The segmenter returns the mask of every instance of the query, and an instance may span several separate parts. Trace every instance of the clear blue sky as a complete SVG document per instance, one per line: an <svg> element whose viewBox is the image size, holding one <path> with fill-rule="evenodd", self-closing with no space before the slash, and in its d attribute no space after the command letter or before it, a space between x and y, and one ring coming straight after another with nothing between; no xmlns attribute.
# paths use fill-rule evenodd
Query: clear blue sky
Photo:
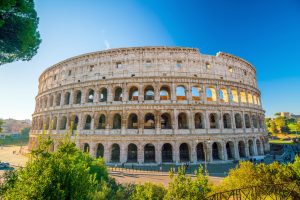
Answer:
<svg viewBox="0 0 300 200"><path fill-rule="evenodd" d="M178 1L172 0L143 1L65 0L52 0L50 1L36 1L36 9L40 19L39 30L43 41L36 56L30 62L17 62L0 66L0 82L1 86L0 107L0 118L6 118L10 117L19 119L30 118L34 110L38 84L38 78L44 69L66 58L84 53L111 48L134 46L157 45L164 45L187 46L199 48L201 53L214 54L219 51L227 52L241 57L252 63L257 69L258 84L262 94L262 102L267 116L271 116L278 111L287 111L300 114L300 1L296 0L213 0Z"/></svg>

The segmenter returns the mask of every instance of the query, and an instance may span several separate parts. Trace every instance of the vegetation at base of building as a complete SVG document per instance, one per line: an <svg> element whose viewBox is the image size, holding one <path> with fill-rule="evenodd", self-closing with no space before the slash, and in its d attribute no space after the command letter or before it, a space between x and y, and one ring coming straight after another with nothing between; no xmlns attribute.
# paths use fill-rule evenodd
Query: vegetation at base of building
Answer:
<svg viewBox="0 0 300 200"><path fill-rule="evenodd" d="M33 0L2 0L0 3L0 61L0 65L8 63L19 60L27 61L31 59L36 54L38 49L41 42L40 35L37 30L39 21L36 12L34 8L34 4Z"/></svg>
<svg viewBox="0 0 300 200"><path fill-rule="evenodd" d="M2 125L4 124L3 120L0 119L0 134L2 131Z"/></svg>
<svg viewBox="0 0 300 200"><path fill-rule="evenodd" d="M295 118L289 118L276 115L276 117L274 119L268 118L265 119L267 129L269 133L273 135L284 134L295 134L300 133L300 120L297 121Z"/></svg>
<svg viewBox="0 0 300 200"><path fill-rule="evenodd" d="M24 146L28 145L29 140L29 136L30 128L24 128L21 130L21 134L15 137L10 136L12 135L5 136L5 138L0 138L0 145L13 145Z"/></svg>

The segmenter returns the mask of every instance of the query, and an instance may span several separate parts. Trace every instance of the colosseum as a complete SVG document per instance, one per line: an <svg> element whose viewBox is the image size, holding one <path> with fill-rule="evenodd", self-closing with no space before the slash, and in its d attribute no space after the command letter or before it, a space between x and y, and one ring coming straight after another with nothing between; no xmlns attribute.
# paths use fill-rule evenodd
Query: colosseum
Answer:
<svg viewBox="0 0 300 200"><path fill-rule="evenodd" d="M139 165L168 163L177 164L184 162L196 163L207 162L228 162L262 155L269 150L269 146L259 91L257 85L255 68L248 62L236 56L221 52L214 55L201 54L197 48L169 47L160 47L137 47L112 49L85 54L67 59L46 69L40 76L32 129L30 133L30 143L29 148L33 148L37 143L37 138L43 131L50 134L54 141L52 149L56 149L69 128L73 135L76 135L76 146L96 157L104 157L107 164L128 163L134 163Z"/></svg>

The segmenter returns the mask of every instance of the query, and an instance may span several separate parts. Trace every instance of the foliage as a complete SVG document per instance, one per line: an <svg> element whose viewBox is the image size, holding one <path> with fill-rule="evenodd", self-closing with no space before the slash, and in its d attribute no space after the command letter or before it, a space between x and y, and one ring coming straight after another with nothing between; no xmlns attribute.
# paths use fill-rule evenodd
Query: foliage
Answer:
<svg viewBox="0 0 300 200"><path fill-rule="evenodd" d="M272 134L272 135L284 133L285 134L296 133L300 132L300 123L297 122L294 118L290 118L282 117L279 115L274 115L276 116L275 119L266 118L266 120L265 121L268 132Z"/></svg>
<svg viewBox="0 0 300 200"><path fill-rule="evenodd" d="M3 129L2 130L2 126L4 123L2 119L0 119L0 133L1 133Z"/></svg>
<svg viewBox="0 0 300 200"><path fill-rule="evenodd" d="M143 185L137 185L135 188L135 189L130 198L130 200L163 200L166 192L166 188L162 185L154 184L150 183L146 183Z"/></svg>
<svg viewBox="0 0 300 200"><path fill-rule="evenodd" d="M21 134L24 135L29 135L30 129L31 128L26 127L28 128L24 128L21 130Z"/></svg>
<svg viewBox="0 0 300 200"><path fill-rule="evenodd" d="M167 193L164 199L168 200L170 199L177 200L190 199L188 200L204 199L205 196L210 192L211 188L208 184L208 179L207 175L203 175L203 169L201 166L198 171L195 172L196 177L193 180L190 176L186 176L184 167L180 167L178 171L178 175L175 176L172 171L170 174L171 180L169 184Z"/></svg>
<svg viewBox="0 0 300 200"><path fill-rule="evenodd" d="M39 32L37 31L38 23L38 19L36 11L34 9L34 4L33 0L2 0L0 3L0 65L8 63L19 60L27 61L31 59L37 52L37 50L41 41Z"/></svg>

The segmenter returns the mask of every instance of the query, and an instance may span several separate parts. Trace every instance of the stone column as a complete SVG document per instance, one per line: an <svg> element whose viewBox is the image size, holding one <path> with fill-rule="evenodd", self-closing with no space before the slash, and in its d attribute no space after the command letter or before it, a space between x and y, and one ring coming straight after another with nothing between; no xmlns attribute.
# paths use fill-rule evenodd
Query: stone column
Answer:
<svg viewBox="0 0 300 200"><path fill-rule="evenodd" d="M205 141L204 144L204 151L206 162L211 162L213 161L212 152L212 143L209 141Z"/></svg>
<svg viewBox="0 0 300 200"><path fill-rule="evenodd" d="M69 103L71 106L74 102L74 96L73 98L74 93L74 89L70 90L70 96Z"/></svg>
<svg viewBox="0 0 300 200"><path fill-rule="evenodd" d="M161 148L162 150L162 145L163 144L159 143L155 145L155 160L157 164L161 164L162 162L162 153Z"/></svg>
<svg viewBox="0 0 300 200"><path fill-rule="evenodd" d="M189 125L190 133L193 134L195 133L195 127L194 118L194 114L191 108L189 111L188 119L189 117Z"/></svg>
<svg viewBox="0 0 300 200"><path fill-rule="evenodd" d="M90 152L89 153L92 157L96 157L95 149L96 145L93 141L92 143L89 143L90 148Z"/></svg>
<svg viewBox="0 0 300 200"><path fill-rule="evenodd" d="M81 104L87 103L86 102L86 97L88 94L87 93L87 89L85 88L81 90Z"/></svg>
<svg viewBox="0 0 300 200"><path fill-rule="evenodd" d="M171 86L171 98L172 102L175 102L176 100L176 86L174 82L173 82Z"/></svg>
<svg viewBox="0 0 300 200"><path fill-rule="evenodd" d="M249 147L248 141L244 141L245 145L245 151L246 157L249 157L250 156Z"/></svg>
<svg viewBox="0 0 300 200"><path fill-rule="evenodd" d="M228 159L227 151L226 147L226 143L223 141L222 143L221 141L222 149L222 156L224 161L227 161Z"/></svg>
<svg viewBox="0 0 300 200"><path fill-rule="evenodd" d="M157 82L156 81L154 88L154 98L156 102L160 101L160 84Z"/></svg>
<svg viewBox="0 0 300 200"><path fill-rule="evenodd" d="M122 86L122 102L130 101L129 100L129 88L128 88L126 83L125 82Z"/></svg>
<svg viewBox="0 0 300 200"><path fill-rule="evenodd" d="M256 138L253 138L253 149L254 153L253 151L255 157L256 156L258 155L258 151L257 147Z"/></svg>
<svg viewBox="0 0 300 200"><path fill-rule="evenodd" d="M194 142L192 142L191 147L191 162L196 163L197 162L197 158L196 145Z"/></svg>
<svg viewBox="0 0 300 200"><path fill-rule="evenodd" d="M175 134L177 134L178 130L178 124L177 115L177 111L175 108L173 111L173 118L172 122L173 132Z"/></svg>
<svg viewBox="0 0 300 200"><path fill-rule="evenodd" d="M139 102L143 102L144 100L144 85L142 84L140 84L138 88L138 95L139 93L138 100Z"/></svg>
<svg viewBox="0 0 300 200"><path fill-rule="evenodd" d="M94 103L98 103L99 101L99 91L97 87L94 91L94 97L93 101Z"/></svg>
<svg viewBox="0 0 300 200"><path fill-rule="evenodd" d="M110 143L106 143L102 145L104 145L104 159L106 163L109 163L110 161L111 148L111 144Z"/></svg>
<svg viewBox="0 0 300 200"><path fill-rule="evenodd" d="M143 164L144 162L144 149L142 144L139 144L138 147L138 162L139 164Z"/></svg>
<svg viewBox="0 0 300 200"><path fill-rule="evenodd" d="M113 89L111 84L109 84L107 90L107 102L112 102L113 100Z"/></svg>
<svg viewBox="0 0 300 200"><path fill-rule="evenodd" d="M238 160L240 159L239 151L238 146L238 141L234 141L234 151L235 159Z"/></svg>
<svg viewBox="0 0 300 200"><path fill-rule="evenodd" d="M127 160L127 156L128 150L127 152L128 145L126 143L122 143L120 146L120 161L121 163L125 163Z"/></svg>
<svg viewBox="0 0 300 200"><path fill-rule="evenodd" d="M177 143L175 143L173 151L173 160L177 165L180 161L179 148L179 147Z"/></svg>
<svg viewBox="0 0 300 200"><path fill-rule="evenodd" d="M126 134L127 126L127 121L129 116L128 116L127 112L123 110L121 114L121 134Z"/></svg>
<svg viewBox="0 0 300 200"><path fill-rule="evenodd" d="M156 110L155 115L155 128L156 134L160 134L161 128L161 119L160 114L161 116L160 110Z"/></svg>

